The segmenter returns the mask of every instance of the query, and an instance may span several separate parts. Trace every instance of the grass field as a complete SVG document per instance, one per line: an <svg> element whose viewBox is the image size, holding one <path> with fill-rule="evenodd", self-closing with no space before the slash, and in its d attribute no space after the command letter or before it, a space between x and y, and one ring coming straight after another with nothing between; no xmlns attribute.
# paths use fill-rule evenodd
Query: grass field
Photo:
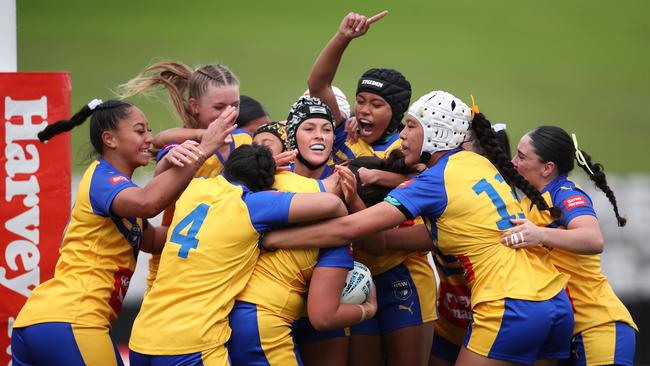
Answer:
<svg viewBox="0 0 650 366"><path fill-rule="evenodd" d="M132 77L152 61L177 58L191 65L218 61L227 65L241 78L241 93L251 95L263 102L274 119L284 119L291 103L304 91L311 64L347 12L353 10L370 15L387 8L392 13L373 27L366 36L352 43L344 57L335 83L353 99L357 77L369 67L392 67L401 70L413 84L415 98L433 89L445 89L468 101L470 92L491 120L508 124L513 146L523 133L538 124L556 124L578 134L582 146L610 171L619 173L650 172L647 140L650 136L650 121L644 106L650 105L650 2L642 0L594 1L546 1L520 0L496 1L379 1L354 3L340 0L316 2L292 1L236 2L210 1L77 1L17 0L19 71L71 71L73 80L73 110L95 97L110 98L116 86ZM167 103L165 94L159 93L157 99L134 99L147 115L155 132L178 124ZM89 147L86 127L74 131L75 170L83 169L80 157Z"/></svg>

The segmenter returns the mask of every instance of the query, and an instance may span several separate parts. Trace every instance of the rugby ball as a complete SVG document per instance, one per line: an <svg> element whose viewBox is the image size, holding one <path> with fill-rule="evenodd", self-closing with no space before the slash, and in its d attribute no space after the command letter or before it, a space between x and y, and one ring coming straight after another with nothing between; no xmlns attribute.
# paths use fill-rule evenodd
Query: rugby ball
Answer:
<svg viewBox="0 0 650 366"><path fill-rule="evenodd" d="M370 270L363 264L355 261L354 264L354 268L348 272L346 279L344 288L341 295L341 303L356 304L360 304L366 301L371 289L372 277Z"/></svg>

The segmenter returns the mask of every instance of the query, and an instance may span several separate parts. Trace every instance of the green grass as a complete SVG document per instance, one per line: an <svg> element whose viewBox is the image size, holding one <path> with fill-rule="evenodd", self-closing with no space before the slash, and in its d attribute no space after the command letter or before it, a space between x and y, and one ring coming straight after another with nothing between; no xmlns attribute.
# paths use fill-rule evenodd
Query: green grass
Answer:
<svg viewBox="0 0 650 366"><path fill-rule="evenodd" d="M601 1L547 1L519 0L497 1L378 1L353 4L349 1L306 2L302 1L249 2L195 1L72 1L18 0L17 5L19 71L71 71L73 81L73 112L93 97L110 98L112 90L138 73L143 67L156 60L177 59L193 66L204 63L219 62L228 65L241 79L241 92L261 100L275 119L284 119L291 103L304 91L311 64L347 12L353 10L370 15L387 8L392 13L375 25L366 36L353 42L345 55L335 82L353 100L357 77L369 67L393 67L403 72L414 86L414 99L433 89L447 90L467 101L472 92L483 111L494 122L507 122L513 146L522 134L539 124L557 124L578 135L582 147L611 172L626 173L650 171L646 141L650 136L649 118L644 106L650 105L650 25L650 2L639 0ZM162 92L154 99L135 98L134 102L145 111L154 130L158 131L178 124ZM78 128L73 134L73 156L82 156L87 146L87 128ZM74 170L82 169L80 158L74 158Z"/></svg>

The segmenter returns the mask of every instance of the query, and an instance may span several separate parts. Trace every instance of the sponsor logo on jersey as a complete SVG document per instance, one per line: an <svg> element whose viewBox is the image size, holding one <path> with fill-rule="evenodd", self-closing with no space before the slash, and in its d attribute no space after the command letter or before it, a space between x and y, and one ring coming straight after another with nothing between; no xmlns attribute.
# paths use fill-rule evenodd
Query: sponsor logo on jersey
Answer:
<svg viewBox="0 0 650 366"><path fill-rule="evenodd" d="M124 176L120 175L116 175L110 178L109 177L109 182L113 185L115 185L123 181L129 181L129 179Z"/></svg>
<svg viewBox="0 0 650 366"><path fill-rule="evenodd" d="M364 79L361 83L363 85L373 86L377 88L383 88L383 83L375 80L368 79Z"/></svg>
<svg viewBox="0 0 650 366"><path fill-rule="evenodd" d="M398 185L398 188L404 188L413 183L413 180L408 180L406 181L405 181Z"/></svg>
<svg viewBox="0 0 650 366"><path fill-rule="evenodd" d="M123 301L128 289L133 272L129 268L119 267L117 271L114 274L114 288L110 298L109 303L111 307L116 314L119 314L122 306Z"/></svg>
<svg viewBox="0 0 650 366"><path fill-rule="evenodd" d="M401 300L405 300L410 297L411 293L412 295L412 290L409 282L405 280L398 280L398 281L392 283L394 294L396 298Z"/></svg>
<svg viewBox="0 0 650 366"><path fill-rule="evenodd" d="M570 211L571 210L577 207L585 206L589 206L584 196L578 195L569 198L563 201L563 203L566 209Z"/></svg>

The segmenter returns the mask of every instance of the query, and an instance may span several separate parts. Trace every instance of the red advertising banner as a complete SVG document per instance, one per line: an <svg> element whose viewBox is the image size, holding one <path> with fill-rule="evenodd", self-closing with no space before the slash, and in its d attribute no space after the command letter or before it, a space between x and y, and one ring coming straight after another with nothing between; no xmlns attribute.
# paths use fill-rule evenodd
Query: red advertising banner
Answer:
<svg viewBox="0 0 650 366"><path fill-rule="evenodd" d="M70 116L71 77L69 73L0 73L0 115L3 119L0 128L1 151L0 156L0 223L0 330L0 365L8 365L11 361L10 343L13 321L34 287L52 277L58 256L58 250L63 232L69 219L71 196L70 189L71 143L69 134L63 134L44 144L38 141L37 134L48 124Z"/></svg>

